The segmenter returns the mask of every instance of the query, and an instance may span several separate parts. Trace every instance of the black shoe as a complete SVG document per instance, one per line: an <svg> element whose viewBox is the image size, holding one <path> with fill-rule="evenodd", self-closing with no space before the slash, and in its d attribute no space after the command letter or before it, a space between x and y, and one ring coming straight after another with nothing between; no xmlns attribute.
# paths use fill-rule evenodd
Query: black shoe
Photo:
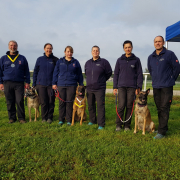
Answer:
<svg viewBox="0 0 180 180"><path fill-rule="evenodd" d="M42 123L45 123L46 121L46 119L44 119L43 118Z"/></svg>
<svg viewBox="0 0 180 180"><path fill-rule="evenodd" d="M53 120L49 119L48 118L47 123L51 124L53 122L51 121Z"/></svg>
<svg viewBox="0 0 180 180"><path fill-rule="evenodd" d="M116 126L116 131L121 131L123 129L119 126Z"/></svg>

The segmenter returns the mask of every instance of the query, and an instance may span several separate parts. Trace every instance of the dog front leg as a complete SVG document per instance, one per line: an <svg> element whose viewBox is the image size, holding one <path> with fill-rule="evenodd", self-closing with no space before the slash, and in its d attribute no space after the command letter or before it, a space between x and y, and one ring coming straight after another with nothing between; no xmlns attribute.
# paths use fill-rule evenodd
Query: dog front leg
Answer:
<svg viewBox="0 0 180 180"><path fill-rule="evenodd" d="M35 108L35 117L34 121L36 122L37 118L37 108Z"/></svg>
<svg viewBox="0 0 180 180"><path fill-rule="evenodd" d="M37 109L37 116L38 118L40 114L39 110L39 106Z"/></svg>
<svg viewBox="0 0 180 180"><path fill-rule="evenodd" d="M71 126L75 125L74 124L75 112L77 111L73 110L72 121Z"/></svg>
<svg viewBox="0 0 180 180"><path fill-rule="evenodd" d="M146 123L146 116L144 119L143 131L142 134L145 135Z"/></svg>
<svg viewBox="0 0 180 180"><path fill-rule="evenodd" d="M81 116L80 125L82 125L82 123L84 115L84 111L82 110Z"/></svg>
<svg viewBox="0 0 180 180"><path fill-rule="evenodd" d="M135 124L134 133L138 132L137 131L137 122L138 118L136 114L135 116Z"/></svg>
<svg viewBox="0 0 180 180"><path fill-rule="evenodd" d="M28 107L29 115L29 122L31 122L31 109L32 108Z"/></svg>

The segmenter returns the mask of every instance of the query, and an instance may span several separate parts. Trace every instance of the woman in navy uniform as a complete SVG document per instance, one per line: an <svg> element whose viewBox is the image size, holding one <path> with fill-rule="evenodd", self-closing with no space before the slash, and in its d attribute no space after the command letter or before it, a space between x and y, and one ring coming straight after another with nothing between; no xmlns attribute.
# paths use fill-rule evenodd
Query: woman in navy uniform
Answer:
<svg viewBox="0 0 180 180"><path fill-rule="evenodd" d="M142 68L141 63L139 58L135 56L132 52L133 46L131 41L125 41L123 44L123 48L125 52L120 58L118 58L115 66L113 82L113 91L114 95L116 95L118 89L118 113L116 121L116 131L120 131L121 130L123 125L124 125L125 132L126 131L130 130L131 120L131 114L133 106L133 102L135 97L135 93L136 91L136 95L142 88L143 79ZM125 119L125 123L121 122L123 121L124 111L126 107Z"/></svg>
<svg viewBox="0 0 180 180"><path fill-rule="evenodd" d="M59 125L63 125L66 117L67 122L67 125L71 125L72 120L73 102L75 98L76 90L77 85L83 85L83 79L81 67L79 63L79 61L72 57L73 53L73 49L71 46L67 46L64 51L65 55L63 58L61 58L57 61L53 76L53 83L52 81L53 86L52 86L54 90L58 90L59 91L59 95L62 100L59 100Z"/></svg>
<svg viewBox="0 0 180 180"><path fill-rule="evenodd" d="M54 105L55 99L55 95L53 90L52 87L53 72L58 58L54 56L52 52L53 48L52 44L48 43L44 45L44 51L45 51L44 55L38 58L34 69L33 78L33 86L36 87L38 94L40 98L41 110L42 122L45 122L52 123L55 104Z"/></svg>

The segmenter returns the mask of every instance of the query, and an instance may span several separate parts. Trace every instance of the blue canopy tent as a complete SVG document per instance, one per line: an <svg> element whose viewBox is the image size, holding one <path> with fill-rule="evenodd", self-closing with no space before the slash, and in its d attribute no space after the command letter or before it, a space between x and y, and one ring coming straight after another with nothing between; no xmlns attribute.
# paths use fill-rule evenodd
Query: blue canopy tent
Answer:
<svg viewBox="0 0 180 180"><path fill-rule="evenodd" d="M168 50L168 42L180 42L180 21L172 25L167 27L166 30L166 47Z"/></svg>

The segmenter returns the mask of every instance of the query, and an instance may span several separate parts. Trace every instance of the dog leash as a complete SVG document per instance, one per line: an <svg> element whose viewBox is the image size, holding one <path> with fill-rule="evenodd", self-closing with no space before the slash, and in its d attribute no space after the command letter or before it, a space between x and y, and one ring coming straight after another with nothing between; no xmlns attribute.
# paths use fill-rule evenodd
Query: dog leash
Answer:
<svg viewBox="0 0 180 180"><path fill-rule="evenodd" d="M134 105L136 97L136 94L134 97L133 105L132 110L130 116L127 120L123 121L120 116L117 109L117 92L116 95L116 112L121 122L124 123L128 122L131 118L133 113Z"/></svg>
<svg viewBox="0 0 180 180"><path fill-rule="evenodd" d="M66 101L60 98L59 91L58 90L54 90L55 92L55 97L58 97L58 99L66 103L69 103L74 101L75 100L71 101Z"/></svg>

